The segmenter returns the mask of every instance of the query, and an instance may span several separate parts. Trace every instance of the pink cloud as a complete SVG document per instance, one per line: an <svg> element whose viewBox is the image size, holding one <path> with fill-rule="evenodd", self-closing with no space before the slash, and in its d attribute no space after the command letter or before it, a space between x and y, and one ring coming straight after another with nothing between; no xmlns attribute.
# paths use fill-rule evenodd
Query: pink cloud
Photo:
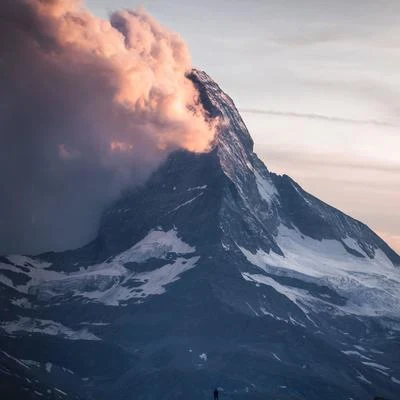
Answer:
<svg viewBox="0 0 400 400"><path fill-rule="evenodd" d="M0 176L4 192L0 199L0 252L32 252L76 247L83 244L95 235L102 210L126 188L142 183L171 151L180 148L198 152L207 150L215 134L215 122L206 119L194 84L184 75L193 68L188 47L179 35L167 29L142 9L135 11L126 10L113 13L109 20L99 18L90 13L78 0L15 0L3 3L0 21L1 90L0 95L0 129L3 133L0 138ZM35 224L31 223L35 214Z"/></svg>

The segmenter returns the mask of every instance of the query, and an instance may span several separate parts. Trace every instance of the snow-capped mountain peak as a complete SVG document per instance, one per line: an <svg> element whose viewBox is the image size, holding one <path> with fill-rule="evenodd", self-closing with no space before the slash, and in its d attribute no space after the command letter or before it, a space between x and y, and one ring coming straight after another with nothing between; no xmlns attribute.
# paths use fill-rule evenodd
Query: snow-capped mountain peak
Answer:
<svg viewBox="0 0 400 400"><path fill-rule="evenodd" d="M205 72L194 70L188 76L198 89L202 103L209 116L220 118L219 132L211 151L203 154L175 151L143 186L125 194L104 212L97 238L81 249L60 253L48 253L35 257L9 256L0 258L0 294L2 303L0 373L10 383L8 387L12 394L23 392L22 381L30 384L33 400L36 391L72 398L95 398L176 399L183 398L202 399L208 396L211 387L222 386L227 399L254 399L276 396L283 398L316 399L361 399L377 394L392 397L400 390L400 372L397 355L400 341L400 258L389 246L365 225L307 193L291 177L272 174L253 151L253 141L233 102Z"/></svg>

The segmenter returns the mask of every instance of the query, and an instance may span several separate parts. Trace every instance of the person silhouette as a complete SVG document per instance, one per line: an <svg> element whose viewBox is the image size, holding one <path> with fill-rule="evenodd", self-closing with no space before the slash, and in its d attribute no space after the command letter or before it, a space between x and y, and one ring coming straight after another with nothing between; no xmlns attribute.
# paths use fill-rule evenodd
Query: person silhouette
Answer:
<svg viewBox="0 0 400 400"><path fill-rule="evenodd" d="M219 400L219 392L217 388L215 388L213 393L214 395L214 400Z"/></svg>

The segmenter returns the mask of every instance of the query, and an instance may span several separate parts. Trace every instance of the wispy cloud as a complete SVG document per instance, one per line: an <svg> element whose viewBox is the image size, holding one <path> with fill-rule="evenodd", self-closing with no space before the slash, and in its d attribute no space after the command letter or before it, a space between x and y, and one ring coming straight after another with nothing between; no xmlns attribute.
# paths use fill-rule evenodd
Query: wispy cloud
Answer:
<svg viewBox="0 0 400 400"><path fill-rule="evenodd" d="M267 110L247 108L243 108L239 111L243 113L258 114L269 115L296 118L316 120L321 120L333 123L341 123L361 125L371 125L383 127L400 127L400 125L386 121L372 120L365 119L367 120L345 118L341 117L318 114L312 113L306 113L292 112L273 110Z"/></svg>
<svg viewBox="0 0 400 400"><path fill-rule="evenodd" d="M329 153L323 153L299 152L289 151L285 149L267 148L269 149L262 149L261 153L267 163L272 162L278 162L282 161L287 165L293 167L301 165L310 167L314 166L323 167L329 167L345 169L367 170L395 174L396 176L400 176L400 163L396 164L379 162L374 160L364 159L351 159L347 154Z"/></svg>

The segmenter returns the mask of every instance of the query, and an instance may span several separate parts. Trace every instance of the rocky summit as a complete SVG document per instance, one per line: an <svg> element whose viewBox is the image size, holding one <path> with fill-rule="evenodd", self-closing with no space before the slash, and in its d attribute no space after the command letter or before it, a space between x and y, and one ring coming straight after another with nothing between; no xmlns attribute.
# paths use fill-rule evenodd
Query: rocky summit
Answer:
<svg viewBox="0 0 400 400"><path fill-rule="evenodd" d="M222 122L210 152L199 154L183 151L173 152L144 185L126 193L103 213L97 238L81 249L32 257L16 255L0 258L0 392L3 399L130 399L134 400L211 399L214 388L220 388L220 399L253 399L346 400L371 399L376 395L395 400L400 393L400 257L380 238L366 226L306 192L292 178L271 173L253 151L253 141L233 102L206 73L194 69L188 76L198 89L201 101L210 118L218 117Z"/></svg>

